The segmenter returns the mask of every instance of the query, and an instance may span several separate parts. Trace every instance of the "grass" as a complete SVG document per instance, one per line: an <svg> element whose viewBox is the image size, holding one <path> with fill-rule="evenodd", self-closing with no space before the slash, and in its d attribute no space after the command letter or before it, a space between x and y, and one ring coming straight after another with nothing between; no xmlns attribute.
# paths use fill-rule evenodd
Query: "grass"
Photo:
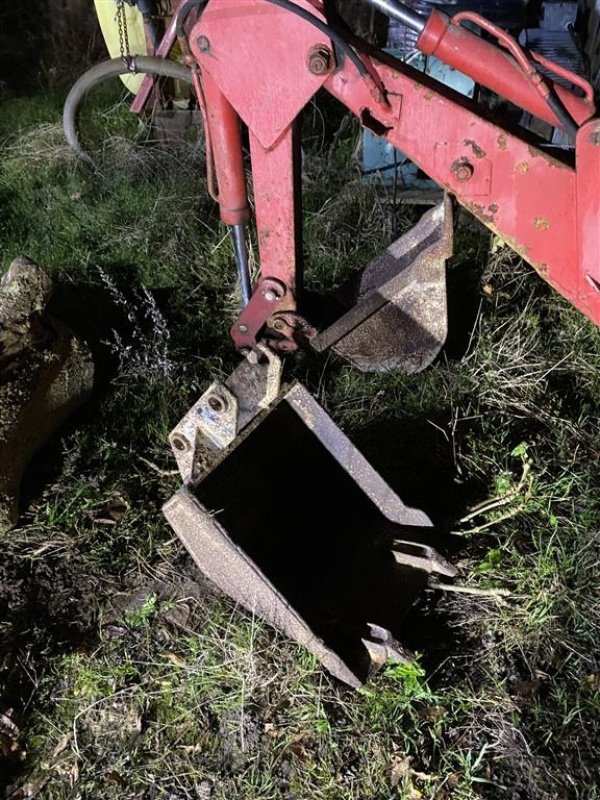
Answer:
<svg viewBox="0 0 600 800"><path fill-rule="evenodd" d="M53 94L2 100L0 180L0 231L2 270L21 252L38 261L57 281L57 309L91 342L98 367L97 395L39 456L27 484L21 526L2 538L0 709L19 730L4 761L6 783L20 788L13 797L77 798L205 798L345 800L519 798L534 800L598 797L600 673L597 651L599 602L597 461L600 342L598 331L537 278L516 256L468 224L457 231L457 255L448 267L452 305L459 308L448 347L433 367L419 375L363 375L336 361L301 354L287 368L307 385L407 501L430 512L445 534L462 586L473 594L430 589L414 613L408 644L420 653L414 665L390 665L357 694L336 683L308 653L209 590L161 516L160 507L178 485L166 441L168 431L211 379L228 374L237 361L227 335L237 302L231 247L204 186L200 148L168 151L151 143L110 92L92 103L87 130L101 141L99 177L74 164L59 135L59 99ZM305 180L307 282L325 291L373 255L414 218L414 209L394 206L359 180L354 159L356 132L350 128L334 154L327 153L330 108L313 109L307 127Z"/></svg>

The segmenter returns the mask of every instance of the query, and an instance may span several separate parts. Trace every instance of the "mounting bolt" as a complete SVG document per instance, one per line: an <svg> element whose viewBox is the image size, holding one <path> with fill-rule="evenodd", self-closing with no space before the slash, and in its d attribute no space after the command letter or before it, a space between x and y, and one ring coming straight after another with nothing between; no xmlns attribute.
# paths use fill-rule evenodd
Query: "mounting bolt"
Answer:
<svg viewBox="0 0 600 800"><path fill-rule="evenodd" d="M308 68L311 73L318 76L323 75L330 71L333 61L333 55L331 50L324 45L315 45L309 52L307 62Z"/></svg>
<svg viewBox="0 0 600 800"><path fill-rule="evenodd" d="M247 333L248 331L248 326L244 324L239 324L238 326L238 330L242 333Z"/></svg>
<svg viewBox="0 0 600 800"><path fill-rule="evenodd" d="M197 45L200 52L204 53L210 51L210 41L206 36L202 35L197 38Z"/></svg>
<svg viewBox="0 0 600 800"><path fill-rule="evenodd" d="M283 319L279 318L278 318L273 321L272 326L275 330L281 331L282 330L286 327L286 323Z"/></svg>
<svg viewBox="0 0 600 800"><path fill-rule="evenodd" d="M276 300L276 296L274 292L270 291L266 291L264 295L265 300L269 302L273 302Z"/></svg>
<svg viewBox="0 0 600 800"><path fill-rule="evenodd" d="M472 164L465 160L455 161L451 168L451 171L456 180L460 182L465 182L471 179L474 173L474 168Z"/></svg>
<svg viewBox="0 0 600 800"><path fill-rule="evenodd" d="M173 446L177 451L182 452L188 449L190 445L189 444L188 440L183 437L176 435L178 436L173 436L172 441Z"/></svg>

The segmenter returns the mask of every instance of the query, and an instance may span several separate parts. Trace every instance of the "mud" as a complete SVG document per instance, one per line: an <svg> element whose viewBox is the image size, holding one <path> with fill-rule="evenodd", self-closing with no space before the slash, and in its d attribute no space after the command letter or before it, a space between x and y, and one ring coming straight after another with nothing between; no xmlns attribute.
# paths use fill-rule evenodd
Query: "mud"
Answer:
<svg viewBox="0 0 600 800"><path fill-rule="evenodd" d="M50 556L35 558L10 548L7 542L2 542L2 556L0 563L0 714L10 719L15 727L15 735L24 730L27 722L28 707L44 669L45 662L55 655L86 647L91 641L91 635L97 616L98 581L91 578L78 558ZM9 753L0 773L0 790L8 785L18 776L22 764L23 752L18 744L5 737L0 742Z"/></svg>
<svg viewBox="0 0 600 800"><path fill-rule="evenodd" d="M0 560L0 797L4 797L3 791L18 785L20 776L28 766L23 743L28 727L32 701L51 659L74 652L92 654L101 640L114 639L129 635L122 619L138 608L148 596L154 594L162 601L178 596L199 600L219 593L216 588L205 579L186 561L168 565L169 577L160 578L161 566L156 564L157 579L140 581L140 576L107 581L106 576L91 574L85 552L72 547L67 556L44 553L34 557L22 547L2 543L4 551ZM98 751L129 746L143 730L141 712L132 698L124 694L101 708L92 708L80 721L81 742L93 745ZM184 630L187 621L185 604L178 604L162 615L162 622ZM235 759L238 745L232 741L231 758ZM9 731L2 723L7 720L12 727ZM173 568L177 569L178 579L173 579Z"/></svg>
<svg viewBox="0 0 600 800"><path fill-rule="evenodd" d="M64 324L47 313L47 308L52 292L52 281L42 270L26 258L21 257L14 260L0 283L0 532L8 529L17 522L20 487L23 472L32 455L56 428L85 401L91 392L93 381L93 365L91 354L85 344Z"/></svg>

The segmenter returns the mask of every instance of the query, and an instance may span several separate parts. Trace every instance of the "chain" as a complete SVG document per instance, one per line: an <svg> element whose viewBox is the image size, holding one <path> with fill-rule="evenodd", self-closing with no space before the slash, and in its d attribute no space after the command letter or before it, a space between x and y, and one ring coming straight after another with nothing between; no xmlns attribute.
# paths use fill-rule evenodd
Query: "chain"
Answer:
<svg viewBox="0 0 600 800"><path fill-rule="evenodd" d="M125 0L116 0L117 6L117 20L121 58L128 69L130 69L131 57L126 16L125 15Z"/></svg>

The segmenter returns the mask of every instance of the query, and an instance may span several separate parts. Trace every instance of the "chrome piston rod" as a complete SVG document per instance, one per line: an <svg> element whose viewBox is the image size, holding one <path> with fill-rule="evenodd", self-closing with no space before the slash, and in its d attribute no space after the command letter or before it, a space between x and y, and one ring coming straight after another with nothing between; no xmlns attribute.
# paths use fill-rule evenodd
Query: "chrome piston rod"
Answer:
<svg viewBox="0 0 600 800"><path fill-rule="evenodd" d="M230 229L234 248L236 264L240 289L242 304L244 308L248 305L252 292L247 249L244 224L235 224Z"/></svg>
<svg viewBox="0 0 600 800"><path fill-rule="evenodd" d="M417 33L421 33L426 25L427 18L415 12L407 6L397 0L364 0L369 4L390 18L396 20Z"/></svg>

